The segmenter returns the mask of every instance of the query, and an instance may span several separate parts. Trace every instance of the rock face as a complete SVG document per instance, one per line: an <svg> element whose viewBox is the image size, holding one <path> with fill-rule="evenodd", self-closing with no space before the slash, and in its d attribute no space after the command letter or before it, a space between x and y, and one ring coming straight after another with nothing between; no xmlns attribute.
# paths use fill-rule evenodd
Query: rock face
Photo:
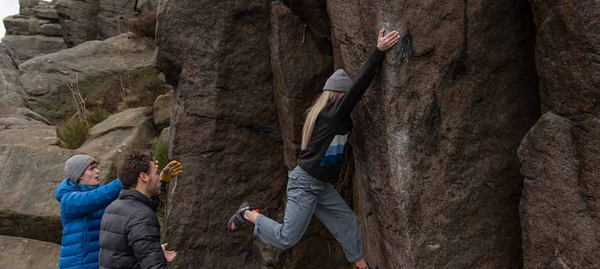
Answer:
<svg viewBox="0 0 600 269"><path fill-rule="evenodd" d="M21 9L19 14L6 17L3 21L7 34L1 42L14 52L19 61L24 61L42 55L56 52L67 47L62 38L57 37L62 35L62 28L58 22L58 13L52 4L46 2L34 1L20 1Z"/></svg>
<svg viewBox="0 0 600 269"><path fill-rule="evenodd" d="M331 56L333 54L331 36L331 28L325 0L281 0L295 15L301 18L302 22L298 22L304 27L307 33L310 33L311 37L317 44L318 49L324 53ZM294 30L298 32L298 29Z"/></svg>
<svg viewBox="0 0 600 269"><path fill-rule="evenodd" d="M56 4L56 8L58 12L59 20L62 27L65 31L64 36L64 40L68 47L72 47L80 44L86 41L97 39L97 15L99 11L99 0L88 0L84 1L74 0L58 0Z"/></svg>
<svg viewBox="0 0 600 269"><path fill-rule="evenodd" d="M3 19L4 26L7 34L14 35L35 35L40 33L42 24L49 21L41 20L32 16L17 15L13 15L7 17Z"/></svg>
<svg viewBox="0 0 600 269"><path fill-rule="evenodd" d="M523 229L524 268L596 268L600 262L597 250L600 246L600 205L597 200L600 195L600 122L600 65L597 19L600 4L593 1L553 1L531 0L537 27L536 62L540 78L540 96L545 110L549 111L540 119L523 140L518 153L522 166L521 173L526 177L521 204L521 222Z"/></svg>
<svg viewBox="0 0 600 269"><path fill-rule="evenodd" d="M54 199L54 189L64 177L64 164L67 159L76 153L51 146L38 147L26 145L14 145L11 140L5 141L6 131L1 131L0 136L0 173L0 196L3 197L0 206L0 234L30 238L57 243L61 241L61 225L58 202Z"/></svg>
<svg viewBox="0 0 600 269"><path fill-rule="evenodd" d="M98 39L103 40L120 34L128 31L127 24L133 18L136 13L136 5L137 1L121 0L99 0L99 10L97 18L98 22Z"/></svg>
<svg viewBox="0 0 600 269"><path fill-rule="evenodd" d="M16 237L0 236L0 268L23 269L52 269L57 268L60 255L60 245L56 244L29 239Z"/></svg>
<svg viewBox="0 0 600 269"><path fill-rule="evenodd" d="M7 35L0 41L9 48L16 54L19 61L23 62L36 57L60 51L66 48L62 38L54 36L34 35Z"/></svg>
<svg viewBox="0 0 600 269"><path fill-rule="evenodd" d="M388 31L398 29L401 34L401 42L387 54L378 77L361 101L354 114L355 126L353 137L359 212L368 260L385 268L518 268L522 261L518 205L522 182L516 154L519 142L540 115L533 53L534 31L530 7L522 1L505 1L498 3L479 1L446 2L413 0L379 6L355 1L327 1L332 27L336 67L343 67L354 79L370 50L375 47L378 29L385 27Z"/></svg>
<svg viewBox="0 0 600 269"><path fill-rule="evenodd" d="M290 251L282 253L258 247L259 255L253 252L252 247L255 240L249 227L233 234L226 231L224 226L233 211L245 200L259 205L263 214L281 221L285 199L286 174L283 158L283 149L271 79L271 69L278 70L280 83L276 90L308 104L323 81L324 72L331 72L331 58L319 52L314 39L308 31L302 46L303 26L299 19L280 3L260 2L214 1L209 5L195 1L161 1L159 5L157 38L158 54L157 59L158 67L166 76L166 81L176 87L174 111L170 129L170 158L182 160L184 166L196 168L170 184L169 202L167 213L165 240L179 252L173 266L181 268L192 268L200 262L219 268L263 268L268 265L277 268L303 268L320 265L330 268L346 268L347 264L340 247L322 226L313 226L302 241ZM308 75L293 78L315 80L304 83L293 81L290 64L283 62L299 60L305 68L317 68ZM286 130L297 130L300 106L294 106L292 111L281 110L293 125ZM277 43L277 52L271 54L269 43L272 28L278 34L270 40ZM190 24L179 18L193 16L199 19ZM313 64L303 53L316 56L318 61ZM269 24L271 19L282 22L282 26ZM269 56L277 57L275 65L271 66ZM301 50L290 55L283 55L296 48ZM207 21L215 22L215 26L205 27ZM190 226L199 227L196 232L188 230ZM284 102L296 101L281 97ZM168 29L179 29L176 33Z"/></svg>
<svg viewBox="0 0 600 269"><path fill-rule="evenodd" d="M269 51L269 30L270 2L213 1L210 5L191 0L160 1L157 43L158 48L158 68L166 73L167 81L178 87L175 92L176 103L170 129L171 137L170 157L181 160L184 166L196 168L170 184L169 205L167 211L166 239L173 248L180 250L173 266L181 268L194 268L198 263L209 264L216 268L237 268L250 266L251 262L246 260L252 248L252 231L248 227L237 233L228 233L224 226L232 212L245 200L259 203L265 214L272 216L280 209L286 182L286 175L282 160L283 152L270 78ZM187 16L199 18L192 23L184 22L178 19ZM218 27L199 27L208 21L214 21ZM194 232L186 227L199 227ZM175 33L167 29L179 29ZM176 70L186 70L182 74Z"/></svg>
<svg viewBox="0 0 600 269"><path fill-rule="evenodd" d="M304 115L307 108L311 106L311 102L321 93L326 80L333 71L333 58L319 50L316 40L313 36L312 31L306 31L302 20L296 15L283 3L276 1L272 3L271 34L271 65L273 76L273 84L275 95L275 100L282 130L284 145L285 163L288 169L293 169L299 153L302 136L302 129L304 121Z"/></svg>
<svg viewBox="0 0 600 269"><path fill-rule="evenodd" d="M23 99L24 93L21 86L17 64L12 53L4 44L0 44L0 117L15 113L16 109L26 107L26 101Z"/></svg>
<svg viewBox="0 0 600 269"><path fill-rule="evenodd" d="M104 106L110 103L119 103L123 85L128 85L158 81L157 72L153 66L154 52L153 45L144 40L132 38L131 34L124 34L105 41L91 41L74 48L64 50L56 53L35 58L20 65L22 73L21 80L25 91L30 95L29 104L34 111L47 118L54 123L59 123L65 120L75 112L72 95L67 81L73 81L77 73L78 87L82 95L86 97L88 107L99 106ZM135 82L131 78L136 78Z"/></svg>
<svg viewBox="0 0 600 269"><path fill-rule="evenodd" d="M91 128L85 143L77 150L81 152L86 152L101 160L104 169L108 169L108 174L102 179L107 180L112 180L116 168L121 162L123 155L133 150L145 150L149 148L149 142L155 135L152 113L152 109L142 107L128 110L112 115L100 123Z"/></svg>
<svg viewBox="0 0 600 269"><path fill-rule="evenodd" d="M140 14L142 9L155 14L158 0L138 0L134 1L124 0L88 0L84 1L76 0L59 0L56 4L61 25L65 30L65 41L69 47L76 46L84 42L92 40L104 40L119 35L128 31L130 20Z"/></svg>

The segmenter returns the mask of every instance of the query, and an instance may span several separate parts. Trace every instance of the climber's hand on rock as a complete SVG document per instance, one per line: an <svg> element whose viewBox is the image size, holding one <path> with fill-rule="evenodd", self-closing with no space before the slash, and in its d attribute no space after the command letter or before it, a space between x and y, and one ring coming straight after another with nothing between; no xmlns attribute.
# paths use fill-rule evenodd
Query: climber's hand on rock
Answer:
<svg viewBox="0 0 600 269"><path fill-rule="evenodd" d="M175 160L173 160L163 169L160 175L163 181L168 182L172 180L175 177L179 175L183 172L183 169L181 163Z"/></svg>
<svg viewBox="0 0 600 269"><path fill-rule="evenodd" d="M177 252L176 251L172 251L166 250L166 248L168 245L168 243L166 243L161 245L163 252L167 261L170 262L177 256Z"/></svg>
<svg viewBox="0 0 600 269"><path fill-rule="evenodd" d="M393 31L389 33L384 36L384 32L385 30L386 29L382 28L379 33L378 41L377 46L378 49L384 52L388 50L398 43L400 37L399 36L399 32L397 31Z"/></svg>

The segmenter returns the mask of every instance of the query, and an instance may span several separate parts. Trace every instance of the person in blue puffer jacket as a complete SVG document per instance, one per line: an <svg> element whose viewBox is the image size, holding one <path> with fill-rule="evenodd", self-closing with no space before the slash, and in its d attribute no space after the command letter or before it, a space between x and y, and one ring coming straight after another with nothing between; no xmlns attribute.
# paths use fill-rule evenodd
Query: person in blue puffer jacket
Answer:
<svg viewBox="0 0 600 269"><path fill-rule="evenodd" d="M106 185L100 185L98 163L93 157L85 155L75 155L66 161L65 170L67 177L58 186L55 191L55 197L60 203L60 214L63 228L62 233L61 250L58 269L98 269L99 237L100 223L106 207L118 197L123 186L119 178Z"/></svg>

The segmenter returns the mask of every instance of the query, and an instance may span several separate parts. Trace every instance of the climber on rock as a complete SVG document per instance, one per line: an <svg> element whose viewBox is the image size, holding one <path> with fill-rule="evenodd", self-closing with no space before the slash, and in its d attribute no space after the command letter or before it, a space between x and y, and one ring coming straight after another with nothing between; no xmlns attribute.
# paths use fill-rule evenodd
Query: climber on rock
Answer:
<svg viewBox="0 0 600 269"><path fill-rule="evenodd" d="M357 268L369 268L364 257L362 238L355 214L329 182L331 178L335 178L338 173L338 164L343 160L345 145L352 127L351 113L373 80L386 52L399 42L399 33L394 31L384 35L384 29L380 30L376 47L370 54L354 83L343 69L338 69L327 81L321 95L308 110L302 134L301 152L295 168L289 173L287 187L287 202L283 224L279 223L259 213L248 202L244 202L227 223L227 229L234 231L249 221L255 224L254 235L266 243L282 249L287 249L295 245L306 231L313 214L318 217L342 246L348 260L355 263Z"/></svg>
<svg viewBox="0 0 600 269"><path fill-rule="evenodd" d="M101 269L124 269L129 268L150 269L167 269L167 263L173 260L178 254L174 251L166 251L167 244L160 244L160 227L156 212L159 203L152 199L160 194L162 181L168 182L173 178L182 173L183 169L180 163L176 161L171 162L159 175L158 166L151 153L134 151L125 156L118 170L119 176L124 188L117 199L108 206L101 221L100 228L99 242L100 246L99 263Z"/></svg>
<svg viewBox="0 0 600 269"><path fill-rule="evenodd" d="M59 264L58 269L98 269L99 237L101 219L106 207L118 197L120 192L124 187L119 178L105 185L100 184L99 177L98 161L87 155L76 155L67 160L65 166L66 178L58 185L55 191L55 197L60 203L60 214L63 228ZM174 161L171 166L177 165Z"/></svg>

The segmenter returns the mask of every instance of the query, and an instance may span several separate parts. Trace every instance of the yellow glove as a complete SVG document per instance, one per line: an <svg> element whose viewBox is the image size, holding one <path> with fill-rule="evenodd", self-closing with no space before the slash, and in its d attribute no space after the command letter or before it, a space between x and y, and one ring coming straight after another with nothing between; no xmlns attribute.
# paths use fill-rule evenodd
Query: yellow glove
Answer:
<svg viewBox="0 0 600 269"><path fill-rule="evenodd" d="M175 160L169 163L162 171L160 175L163 181L168 182L172 180L175 177L179 175L183 172L183 169L181 163Z"/></svg>

